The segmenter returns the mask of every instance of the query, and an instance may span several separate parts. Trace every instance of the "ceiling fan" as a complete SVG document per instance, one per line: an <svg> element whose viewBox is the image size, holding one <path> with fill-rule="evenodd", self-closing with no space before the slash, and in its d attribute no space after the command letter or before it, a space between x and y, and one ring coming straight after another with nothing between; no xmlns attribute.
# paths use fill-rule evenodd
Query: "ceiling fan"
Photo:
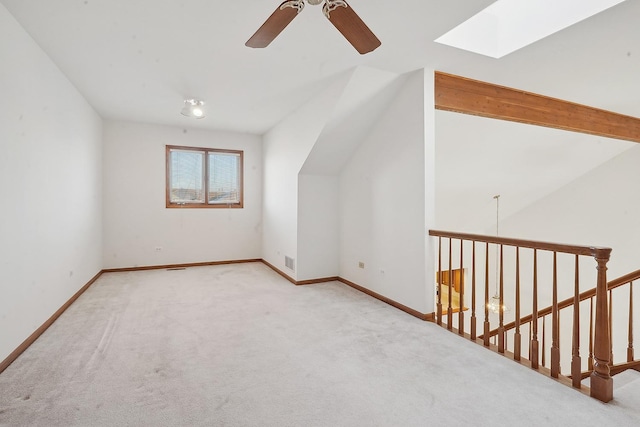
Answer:
<svg viewBox="0 0 640 427"><path fill-rule="evenodd" d="M374 50L381 45L380 41L349 5L344 0L288 0L283 2L244 45L254 48L263 48L268 46L303 9L306 2L311 5L318 5L324 2L323 9L324 14L327 18L360 54L365 54Z"/></svg>

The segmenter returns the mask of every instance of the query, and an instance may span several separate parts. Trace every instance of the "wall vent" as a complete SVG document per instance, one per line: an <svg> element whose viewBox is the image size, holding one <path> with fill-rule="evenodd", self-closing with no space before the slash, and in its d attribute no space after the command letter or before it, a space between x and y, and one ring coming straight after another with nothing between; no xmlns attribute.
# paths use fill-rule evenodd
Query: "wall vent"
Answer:
<svg viewBox="0 0 640 427"><path fill-rule="evenodd" d="M285 266L293 271L295 271L295 266L294 259L290 257L286 256L285 257Z"/></svg>

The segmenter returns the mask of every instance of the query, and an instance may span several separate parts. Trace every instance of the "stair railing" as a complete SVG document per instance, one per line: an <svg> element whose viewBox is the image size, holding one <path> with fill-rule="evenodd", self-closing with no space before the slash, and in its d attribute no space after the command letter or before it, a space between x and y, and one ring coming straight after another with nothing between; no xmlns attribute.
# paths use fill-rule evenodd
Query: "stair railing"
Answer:
<svg viewBox="0 0 640 427"><path fill-rule="evenodd" d="M633 369L640 370L640 361L635 360L634 349L634 297L633 288L634 282L640 280L640 269L608 282L607 288L609 295L610 355L610 375L615 375L627 369ZM617 305L613 303L615 294L617 299L625 296L628 300L625 323L623 326L627 329L627 340L624 361L619 362L614 358L613 333L615 329L614 315ZM592 359L593 345L593 309L596 287L579 294L578 304L588 303L590 316L589 325L590 330L589 337L589 344L590 352L588 370L580 372L572 372L572 383L577 387L577 382L589 376L593 369ZM561 314L564 310L571 310L577 305L573 297L557 303ZM550 306L538 311L538 318L544 321L552 312L553 307ZM526 315L519 320L520 325L529 325L532 321L532 315ZM511 322L504 326L506 334L515 329L517 322ZM498 329L492 329L489 336L492 337L498 335ZM576 309L572 312L576 316Z"/></svg>
<svg viewBox="0 0 640 427"><path fill-rule="evenodd" d="M611 352L611 322L606 270L611 248L573 245L435 230L430 230L429 235L437 238L436 284L437 288L436 323L497 351L560 380L566 379L561 373L560 334L560 307L567 304L575 307L572 320L571 381L574 387L583 388L579 381L582 372L580 310L581 289L594 288L593 302L595 311L589 357L590 381L589 395L604 402L613 399L613 381L610 374ZM547 372L545 343L540 343L539 323L542 318L543 342L546 338L546 316L550 317L551 328L550 367ZM461 283L458 283L460 307L454 307L452 297L454 289L453 279L455 270L461 271ZM496 297L500 303L490 304L490 295L492 271L495 276ZM528 329L528 359L522 355L523 330ZM586 257L594 261L595 269L581 269L580 260ZM507 303L514 304L513 322L506 324ZM512 352L507 349L507 325L513 332ZM538 308L543 300L542 295L551 300L549 312ZM465 296L469 293L471 298L470 317L466 318ZM571 294L570 302L558 300L561 294ZM447 306L443 307L443 293L447 291ZM523 271L530 270L530 277L522 278ZM493 320L493 309L497 318L497 329ZM478 311L483 311L483 317L479 319ZM528 318L521 313L532 313ZM469 279L471 290L466 289ZM522 308L523 303L531 306ZM511 294L505 299L505 293Z"/></svg>

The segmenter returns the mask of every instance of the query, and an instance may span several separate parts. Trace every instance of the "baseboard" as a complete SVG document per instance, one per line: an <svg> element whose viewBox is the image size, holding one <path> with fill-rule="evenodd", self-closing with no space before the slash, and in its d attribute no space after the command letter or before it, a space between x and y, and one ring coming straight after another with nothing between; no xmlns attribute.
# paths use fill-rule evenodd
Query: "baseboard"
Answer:
<svg viewBox="0 0 640 427"><path fill-rule="evenodd" d="M434 322L436 317L435 313L422 313L406 306L393 300L338 276L302 281L297 281L262 258L263 263L290 282L295 285L308 285L328 282L333 281L338 281L368 295L386 303L411 315L425 321Z"/></svg>
<svg viewBox="0 0 640 427"><path fill-rule="evenodd" d="M37 329L22 343L5 359L0 364L0 374L12 363L34 342L63 314L66 309L82 295L104 272L100 271L88 282L79 290L66 302L48 319Z"/></svg>
<svg viewBox="0 0 640 427"><path fill-rule="evenodd" d="M334 281L340 280L338 276L306 280L302 281L298 281L294 279L270 263L263 259L260 261L273 270L281 276L293 284L297 286L308 285L323 283Z"/></svg>
<svg viewBox="0 0 640 427"><path fill-rule="evenodd" d="M183 268L209 266L235 264L258 262L263 261L260 259L246 259L244 260L212 261L208 262L186 263L178 264L154 265L133 267L102 269L103 273L123 272L144 271L151 270L168 269Z"/></svg>
<svg viewBox="0 0 640 427"><path fill-rule="evenodd" d="M343 283L357 290L375 298L386 303L411 315L425 321L434 321L435 317L435 313L422 313L406 306L393 300L368 289L343 278L339 278L338 280Z"/></svg>
<svg viewBox="0 0 640 427"><path fill-rule="evenodd" d="M375 298L422 320L435 322L435 313L429 313L425 314L417 311L368 289L342 278L337 276L301 281L297 281L268 262L263 259L247 259L245 260L219 261L207 262L163 265L122 268L104 269L99 272L66 302L46 321L21 344L4 360L0 364L0 374L12 363L55 322L70 305L74 302L104 273L124 272L193 267L248 263L255 262L261 262L293 284L299 286L316 284L337 281L341 282L357 290Z"/></svg>

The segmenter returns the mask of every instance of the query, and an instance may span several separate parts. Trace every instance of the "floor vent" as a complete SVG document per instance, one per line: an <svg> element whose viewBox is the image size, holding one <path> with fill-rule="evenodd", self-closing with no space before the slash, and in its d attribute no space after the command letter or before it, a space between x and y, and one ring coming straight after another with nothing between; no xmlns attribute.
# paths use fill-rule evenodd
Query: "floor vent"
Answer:
<svg viewBox="0 0 640 427"><path fill-rule="evenodd" d="M168 268L167 271L173 271L186 270L186 267L178 267L174 268Z"/></svg>
<svg viewBox="0 0 640 427"><path fill-rule="evenodd" d="M293 271L295 271L295 268L294 259L290 257L286 256L285 257L285 266Z"/></svg>

